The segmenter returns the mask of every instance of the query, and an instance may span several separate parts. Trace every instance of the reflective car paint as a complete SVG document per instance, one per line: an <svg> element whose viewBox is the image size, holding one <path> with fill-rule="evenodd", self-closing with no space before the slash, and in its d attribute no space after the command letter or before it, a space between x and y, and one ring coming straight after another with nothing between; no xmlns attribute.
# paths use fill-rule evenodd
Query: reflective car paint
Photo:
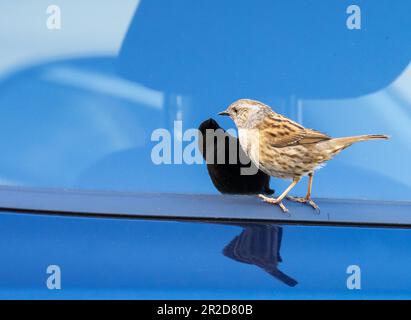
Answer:
<svg viewBox="0 0 411 320"><path fill-rule="evenodd" d="M178 298L194 299L198 298L253 299L278 298L290 299L299 298L410 298L411 279L409 272L411 265L408 249L411 244L410 231L406 229L296 226L269 224L241 223L237 225L228 222L210 223L70 217L23 214L4 212L0 215L0 250L2 257L0 268L0 298L141 298L145 299ZM61 267L61 290L48 290L46 283L49 276L46 272L47 267L52 264ZM352 265L359 265L361 273L361 290L351 290L347 288L348 273L347 268Z"/></svg>

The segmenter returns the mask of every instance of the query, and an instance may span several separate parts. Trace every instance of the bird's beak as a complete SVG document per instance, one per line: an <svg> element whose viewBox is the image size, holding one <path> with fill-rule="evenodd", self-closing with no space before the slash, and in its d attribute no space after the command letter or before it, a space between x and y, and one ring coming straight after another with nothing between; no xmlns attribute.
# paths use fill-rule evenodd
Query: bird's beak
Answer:
<svg viewBox="0 0 411 320"><path fill-rule="evenodd" d="M223 112L219 112L218 115L223 116L229 116L230 114L226 111L221 111Z"/></svg>

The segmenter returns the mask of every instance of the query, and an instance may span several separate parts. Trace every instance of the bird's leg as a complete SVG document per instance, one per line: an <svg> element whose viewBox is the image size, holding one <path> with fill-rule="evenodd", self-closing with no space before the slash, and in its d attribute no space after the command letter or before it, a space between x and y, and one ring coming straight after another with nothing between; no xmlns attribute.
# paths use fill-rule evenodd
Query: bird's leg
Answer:
<svg viewBox="0 0 411 320"><path fill-rule="evenodd" d="M308 204L314 208L315 210L319 212L320 210L317 204L312 200L311 195L312 189L313 177L313 173L310 173L309 176L308 190L305 199L307 204Z"/></svg>
<svg viewBox="0 0 411 320"><path fill-rule="evenodd" d="M317 204L311 199L312 186L313 180L313 173L310 173L309 176L308 189L307 193L305 197L297 197L287 196L287 199L291 201L293 201L301 203L306 203L313 207L315 210L319 211L319 208Z"/></svg>
<svg viewBox="0 0 411 320"><path fill-rule="evenodd" d="M288 212L288 210L282 203L282 201L287 195L290 191L300 180L300 178L294 178L293 182L290 185L278 198L271 198L266 196L262 194L259 194L259 197L265 202L272 204L279 205L283 212Z"/></svg>

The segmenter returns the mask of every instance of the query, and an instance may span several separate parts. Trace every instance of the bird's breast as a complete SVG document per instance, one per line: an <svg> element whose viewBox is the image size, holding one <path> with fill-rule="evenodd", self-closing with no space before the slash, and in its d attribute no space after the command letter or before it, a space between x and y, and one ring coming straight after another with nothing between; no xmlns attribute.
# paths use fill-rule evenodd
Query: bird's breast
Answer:
<svg viewBox="0 0 411 320"><path fill-rule="evenodd" d="M259 134L259 130L255 129L238 129L240 145L246 154L257 167L259 167L259 149L260 143Z"/></svg>

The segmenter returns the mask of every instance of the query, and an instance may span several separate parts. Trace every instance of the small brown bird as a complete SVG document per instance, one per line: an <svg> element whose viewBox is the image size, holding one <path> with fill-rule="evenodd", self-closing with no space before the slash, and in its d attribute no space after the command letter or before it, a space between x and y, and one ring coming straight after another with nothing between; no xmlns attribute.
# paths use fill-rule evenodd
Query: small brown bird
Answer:
<svg viewBox="0 0 411 320"><path fill-rule="evenodd" d="M281 203L285 197L290 200L311 205L315 210L320 209L311 198L312 186L314 172L340 152L346 148L357 142L378 139L389 139L387 135L365 135L349 137L334 138L315 130L305 128L301 125L275 112L268 106L261 102L248 99L240 99L230 105L227 110L219 113L219 115L228 116L234 121L238 129L240 144L243 149L257 167L268 175L284 179L293 179L291 185L277 198L271 198L261 194L258 196L266 202L280 206L284 212L288 212L287 208ZM294 186L307 174L309 178L308 190L305 197L291 197L287 195Z"/></svg>

